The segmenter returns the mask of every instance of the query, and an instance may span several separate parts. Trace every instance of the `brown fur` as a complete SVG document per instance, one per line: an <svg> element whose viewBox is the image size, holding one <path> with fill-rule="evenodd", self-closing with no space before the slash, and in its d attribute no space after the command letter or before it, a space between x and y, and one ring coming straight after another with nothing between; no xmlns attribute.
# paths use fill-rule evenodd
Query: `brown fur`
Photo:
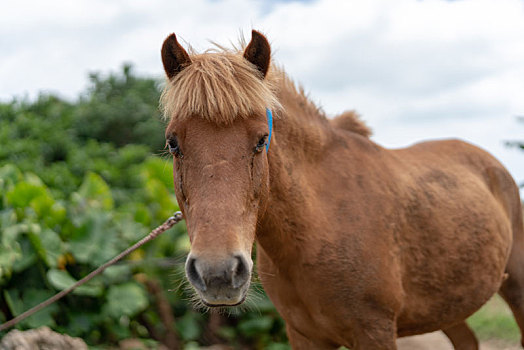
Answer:
<svg viewBox="0 0 524 350"><path fill-rule="evenodd" d="M220 95L231 99L215 105L199 97L203 85L186 83L184 93L163 99L169 111L175 114L166 130L167 139L176 140L183 156L175 158L175 191L185 217L192 246L186 267L188 277L203 300L212 306L242 302L248 284L246 270L251 268L250 257L253 240L257 241L258 272L266 291L286 322L289 339L294 349L334 349L340 346L356 349L395 349L396 337L443 329L458 349L477 349L476 338L463 321L499 290L512 309L520 328L524 330L524 228L518 188L504 167L489 154L465 142L454 140L425 142L404 149L388 150L370 141L368 132L351 111L330 122L282 72L272 67L264 83L272 86L273 97L254 98L253 105L221 92L231 88L232 81L217 81L210 85ZM220 62L231 61L231 77L243 56L219 52L190 58L194 62L173 78L173 90L184 80L180 77L198 61ZM274 122L273 139L268 153L256 147L269 132L263 106L282 105ZM209 65L199 63L191 74L206 75ZM268 45L253 35L263 53L270 52ZM262 79L256 69L251 80ZM234 83L253 82L247 77ZM246 87L234 86L236 92Z"/></svg>

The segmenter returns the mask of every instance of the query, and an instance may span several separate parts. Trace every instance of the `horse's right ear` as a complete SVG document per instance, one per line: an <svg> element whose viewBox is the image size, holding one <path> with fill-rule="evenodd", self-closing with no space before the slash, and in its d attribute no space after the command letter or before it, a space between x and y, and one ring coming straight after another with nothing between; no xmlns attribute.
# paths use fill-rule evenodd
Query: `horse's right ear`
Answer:
<svg viewBox="0 0 524 350"><path fill-rule="evenodd" d="M190 64L191 64L191 60L188 54L182 46L178 42L175 34L173 33L166 38L164 42L161 50L162 60L165 72L168 78L171 79L183 69Z"/></svg>

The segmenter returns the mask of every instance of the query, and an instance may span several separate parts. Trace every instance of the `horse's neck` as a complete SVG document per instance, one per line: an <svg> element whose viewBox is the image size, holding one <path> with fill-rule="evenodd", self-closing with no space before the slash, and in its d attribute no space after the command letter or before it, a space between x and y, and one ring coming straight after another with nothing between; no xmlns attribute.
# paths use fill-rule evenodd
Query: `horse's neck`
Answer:
<svg viewBox="0 0 524 350"><path fill-rule="evenodd" d="M282 104L283 109L277 112L278 116L275 121L275 129L277 141L281 151L279 155L284 158L288 157L295 163L304 160L311 160L320 153L331 137L331 128L327 119L312 102L308 100L304 94L297 91L289 82L283 84L283 88L279 92L278 97Z"/></svg>
<svg viewBox="0 0 524 350"><path fill-rule="evenodd" d="M315 195L309 179L308 169L313 169L317 160L321 157L324 149L332 138L332 130L327 119L323 116L313 114L318 112L310 108L302 111L300 103L294 105L284 106L286 113L275 119L274 136L268 155L270 172L270 192L267 209L259 227L258 241L265 251L273 255L273 260L282 261L281 257L293 258L289 253L297 250L304 241L311 230L308 226L315 212Z"/></svg>

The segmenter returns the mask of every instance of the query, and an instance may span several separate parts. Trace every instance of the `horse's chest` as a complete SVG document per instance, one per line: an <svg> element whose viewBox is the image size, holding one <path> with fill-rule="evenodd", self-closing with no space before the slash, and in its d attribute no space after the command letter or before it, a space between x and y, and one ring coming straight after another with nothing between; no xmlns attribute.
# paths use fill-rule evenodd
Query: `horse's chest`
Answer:
<svg viewBox="0 0 524 350"><path fill-rule="evenodd" d="M275 268L266 273L268 266L259 265L259 269L264 271L260 275L265 290L288 325L310 338L327 339L333 340L337 339L344 344L344 339L339 339L340 334L347 335L351 328L351 304L339 300L340 294L332 289L328 284L319 282L317 278L306 271L301 271L298 277L294 274L285 274Z"/></svg>
<svg viewBox="0 0 524 350"><path fill-rule="evenodd" d="M290 285L286 286L280 284L272 288L271 286L265 287L266 290L282 317L285 319L287 324L301 333L310 337L317 338L335 339L337 333L335 330L337 323L328 309L322 307L322 301L316 298L309 298L309 290L299 290Z"/></svg>

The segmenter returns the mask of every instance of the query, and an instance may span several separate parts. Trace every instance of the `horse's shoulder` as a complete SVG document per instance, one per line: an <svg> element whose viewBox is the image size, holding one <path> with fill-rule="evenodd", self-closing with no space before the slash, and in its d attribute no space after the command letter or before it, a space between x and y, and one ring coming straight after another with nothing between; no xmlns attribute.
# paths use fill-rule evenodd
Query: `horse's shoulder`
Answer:
<svg viewBox="0 0 524 350"><path fill-rule="evenodd" d="M330 120L331 123L334 127L354 132L361 135L366 137L370 137L372 133L371 129L362 121L359 115L356 111L350 110L352 111L346 111L336 116Z"/></svg>

